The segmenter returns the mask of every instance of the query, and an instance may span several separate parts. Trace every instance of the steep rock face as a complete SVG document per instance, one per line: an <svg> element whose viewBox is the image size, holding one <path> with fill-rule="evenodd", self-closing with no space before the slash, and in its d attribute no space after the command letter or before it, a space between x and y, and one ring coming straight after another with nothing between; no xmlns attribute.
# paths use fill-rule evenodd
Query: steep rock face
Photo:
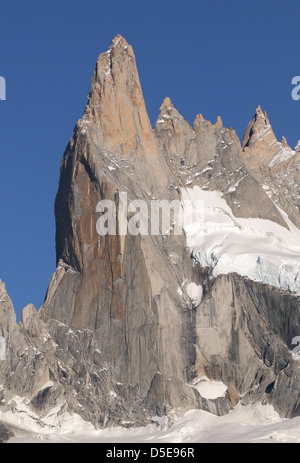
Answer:
<svg viewBox="0 0 300 463"><path fill-rule="evenodd" d="M275 156L283 146L279 144L272 129L271 125L266 112L262 110L260 106L258 106L254 116L248 125L243 138L242 145L246 157L248 154L249 163L251 163L255 166L263 165L264 167L268 167Z"/></svg>
<svg viewBox="0 0 300 463"><path fill-rule="evenodd" d="M148 424L153 415L166 415L173 409L182 411L198 407L216 414L227 413L235 404L259 401L272 403L282 416L290 417L299 414L298 382L299 366L291 353L291 339L299 334L299 298L288 292L233 274L211 277L211 268L201 268L192 250L187 247L185 235L164 234L161 223L157 234L123 234L124 216L117 214L115 234L100 235L97 226L100 215L98 203L110 199L119 213L121 209L121 195L126 192L128 201L143 200L150 211L151 200L182 200L182 189L189 186L220 193L230 207L235 217L267 219L288 228L285 218L276 206L278 202L294 223L299 202L295 192L290 210L284 202L284 194L274 192L280 182L280 165L296 170L293 175L293 188L296 188L298 151L283 162L271 164L279 149L287 149L285 140L278 146L266 115L259 107L246 132L242 147L234 129L224 127L219 115L214 125L197 114L192 128L166 97L153 131L146 110L132 48L121 36L117 36L106 53L98 57L87 104L83 116L78 122L62 159L59 186L55 203L57 268L51 279L43 307L38 313L31 304L24 308L19 326L4 285L0 283L0 335L5 340L6 356L0 363L0 407L5 410L17 408L15 396L20 396L41 420L53 407L77 413L98 426ZM200 394L196 386L203 376L223 382L227 389L225 396L207 399ZM264 150L270 145L274 148L270 155ZM171 215L171 230L175 225L175 218Z"/></svg>
<svg viewBox="0 0 300 463"><path fill-rule="evenodd" d="M193 129L176 110L168 99L163 104L155 128L155 134L158 139L159 144L175 175L180 178L182 186L199 186L204 189L222 192L225 199L236 217L248 217L269 219L283 226L287 227L283 218L260 184L245 164L239 139L233 129L224 128L219 115L214 125L204 119L200 113L196 116ZM256 207L259 201L260 207Z"/></svg>
<svg viewBox="0 0 300 463"><path fill-rule="evenodd" d="M11 302L2 283L1 288L1 297L5 299L6 307L3 300L0 315L0 325L5 342L5 356L1 356L0 363L0 412L12 411L18 413L21 407L22 413L26 412L43 426L43 418L55 408L59 416L66 411L70 413L78 413L84 419L91 422L96 426L105 426L121 424L123 420L141 425L148 422L148 415L143 410L140 404L136 402L137 392L131 384L125 388L114 380L113 374L110 364L106 362L100 350L94 333L87 329L77 330L72 330L69 326L50 318L44 321L31 303L23 309L19 326L15 320L15 316ZM8 325L9 329L5 330Z"/></svg>
<svg viewBox="0 0 300 463"><path fill-rule="evenodd" d="M256 179L263 187L268 195L274 203L287 213L290 219L294 223L299 227L300 225L299 216L300 192L299 188L300 174L300 159L299 144L293 149L289 146L284 136L279 143L276 137L266 113L259 106L256 110L256 112L249 124L244 135L242 144L244 161L248 168Z"/></svg>
<svg viewBox="0 0 300 463"><path fill-rule="evenodd" d="M299 361L294 360L291 355L292 338L299 334L299 312L300 302L299 297L295 297L279 289L246 279L236 274L220 276L206 285L201 303L197 311L196 320L196 329L198 342L197 351L196 372L199 377L204 374L229 384L228 391L232 401L240 400L245 404L258 400L272 403L282 416L289 417L298 415L300 405L297 385L300 379L299 366ZM284 393L286 387L290 393Z"/></svg>
<svg viewBox="0 0 300 463"><path fill-rule="evenodd" d="M98 236L96 226L98 201L110 198L119 207L120 192L126 191L129 200L143 199L149 207L152 199L181 199L180 188L190 185L221 192L236 217L256 217L271 220L287 228L284 218L266 192L252 167L246 163L240 142L234 130L224 128L220 116L214 125L198 114L192 128L174 107L169 98L165 98L153 132L147 115L132 49L121 36L114 39L109 50L99 57L92 80L92 87L83 117L78 123L62 160L60 182L55 206L57 227L57 269L51 281L41 316L47 323L54 318L75 330L90 329L116 383L121 385L120 396L130 401L139 396L139 403L152 413L165 414L171 408L201 407L222 414L244 397L262 400L269 387L286 367L290 353L286 346L287 338L273 336L273 327L267 315L281 304L282 294L272 304L267 300L268 286L258 284L264 303L263 314L255 297L256 282L252 294L242 277L219 277L211 284L209 278L202 302L192 303L187 291L188 282L203 285L209 273L195 265L185 244L185 236L136 236L119 234L122 224L117 221L116 235ZM211 379L221 379L228 387L227 398L209 404L191 384L204 373ZM295 398L292 399L287 415L295 413ZM293 304L295 300L291 295L288 303ZM274 404L277 397L272 387ZM248 129L249 136L256 131ZM269 348L263 342L268 338Z"/></svg>
<svg viewBox="0 0 300 463"><path fill-rule="evenodd" d="M0 312L1 316L0 335L6 339L10 333L13 329L16 323L16 315L15 315L12 303L7 293L6 288L4 283L0 280Z"/></svg>
<svg viewBox="0 0 300 463"><path fill-rule="evenodd" d="M260 106L258 106L254 116L248 125L243 138L242 145L244 151L244 155L247 161L252 167L252 169L259 168L266 168L274 169L279 164L291 158L295 155L295 151L290 148L285 137L282 137L281 142L278 141L274 133L266 112L262 110Z"/></svg>
<svg viewBox="0 0 300 463"><path fill-rule="evenodd" d="M176 180L163 156L160 152L147 115L132 50L123 38L117 36L108 52L100 55L92 81L92 88L83 118L79 121L62 160L60 182L55 206L57 226L56 242L58 266L50 284L43 310L44 317L54 318L75 329L88 328L95 333L105 359L112 365L116 381L125 385L133 384L142 399L149 394L156 400L150 392L154 377L162 372L169 382L168 404L172 407L178 406L177 388L172 392L172 380L181 383L182 397L181 404L197 405L197 396L186 383L192 373L194 352L190 313L176 290L182 281L193 279L192 265L185 247L184 236L177 237L120 235L119 230L122 225L118 220L116 235L100 236L97 232L96 223L99 216L96 211L99 200L111 200L119 207L119 193L126 192L129 201L141 198L150 206L151 199L179 199L179 192L174 187Z"/></svg>
<svg viewBox="0 0 300 463"><path fill-rule="evenodd" d="M102 149L115 153L118 157L139 156L145 156L145 150L149 156L156 156L156 147L153 140L151 125L147 114L136 65L135 58L132 48L122 36L116 36L108 51L99 56L94 74L88 103L80 126L84 126L92 121L96 125L97 133L97 139Z"/></svg>
<svg viewBox="0 0 300 463"><path fill-rule="evenodd" d="M5 285L1 282L0 289L1 294L0 321L0 333L5 341L5 353L0 362L0 381L10 392L10 394L14 393L24 395L28 394L30 396L36 392L43 384L49 380L49 370L43 354L33 345L27 342L27 335L26 330L20 329L16 322L16 317L12 303L5 289ZM29 317L27 319L29 323Z"/></svg>

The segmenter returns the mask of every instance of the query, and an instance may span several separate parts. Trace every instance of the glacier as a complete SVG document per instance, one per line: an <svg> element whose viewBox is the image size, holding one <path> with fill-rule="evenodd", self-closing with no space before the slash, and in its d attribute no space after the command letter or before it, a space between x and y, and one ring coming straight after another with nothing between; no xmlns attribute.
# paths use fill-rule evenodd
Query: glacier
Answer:
<svg viewBox="0 0 300 463"><path fill-rule="evenodd" d="M276 206L286 222L288 229L269 220L254 218L236 218L231 209L223 197L221 192L204 190L197 186L186 188L181 189L183 204L188 201L195 203L202 200L204 204L204 219L185 229L187 244L191 250L193 257L201 266L209 268L211 277L234 272L253 280L261 282L299 294L300 290L300 231L289 219L286 213ZM200 242L200 246L192 246L193 242Z"/></svg>

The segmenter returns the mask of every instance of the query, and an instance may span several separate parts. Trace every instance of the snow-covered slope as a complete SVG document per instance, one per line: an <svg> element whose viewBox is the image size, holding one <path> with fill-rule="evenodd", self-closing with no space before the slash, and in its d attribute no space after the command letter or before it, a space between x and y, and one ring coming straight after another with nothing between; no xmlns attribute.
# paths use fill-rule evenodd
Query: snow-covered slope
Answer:
<svg viewBox="0 0 300 463"><path fill-rule="evenodd" d="M72 415L65 413L59 416L54 412L45 417L43 425L39 425L31 412L26 413L26 407L19 402L18 411L14 414L10 413L0 414L0 420L13 427L15 437L10 438L9 443L105 443L111 444L120 443L192 443L258 443L262 442L275 443L300 443L300 417L288 420L281 419L271 406L258 404L246 407L239 405L227 415L218 417L202 410L192 410L188 412L180 419L176 419L176 411L171 422L166 418L153 417L154 424L143 427L130 429L120 428L110 428L103 430L97 430L89 423L85 422L76 414Z"/></svg>
<svg viewBox="0 0 300 463"><path fill-rule="evenodd" d="M211 269L211 276L235 272L256 281L260 281L278 287L295 292L300 292L300 231L289 219L286 213L280 211L289 228L289 230L269 220L249 218L236 218L220 192L207 191L195 186L191 188L182 189L182 197L184 201L192 201L195 205L197 201L203 201L204 207L204 219L186 228L187 240L188 245L193 249L194 258L202 265Z"/></svg>

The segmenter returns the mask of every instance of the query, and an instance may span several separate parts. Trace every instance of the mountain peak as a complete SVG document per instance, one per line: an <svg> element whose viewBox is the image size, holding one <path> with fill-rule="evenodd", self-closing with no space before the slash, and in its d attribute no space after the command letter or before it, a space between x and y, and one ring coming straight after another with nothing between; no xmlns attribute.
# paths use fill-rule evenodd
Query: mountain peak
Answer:
<svg viewBox="0 0 300 463"><path fill-rule="evenodd" d="M169 107L174 108L174 107L169 97L166 97L163 102L161 106L160 105L160 110L164 109L162 108Z"/></svg>
<svg viewBox="0 0 300 463"><path fill-rule="evenodd" d="M294 149L297 153L298 152L300 151L300 141L299 139Z"/></svg>
<svg viewBox="0 0 300 463"><path fill-rule="evenodd" d="M97 134L99 145L103 146L106 150L127 156L139 153L147 146L148 152L152 153L155 148L150 121L147 114L136 64L135 56L132 48L121 35L117 35L106 52L100 54L98 58L93 76L90 94L83 118L79 122L79 126L86 132L92 130L92 121L97 127Z"/></svg>
<svg viewBox="0 0 300 463"><path fill-rule="evenodd" d="M285 148L288 148L289 146L287 142L287 141L286 137L282 136L281 143Z"/></svg>
<svg viewBox="0 0 300 463"><path fill-rule="evenodd" d="M64 153L55 205L57 267L50 282L43 307L37 313L32 303L23 308L19 326L4 284L0 282L0 413L27 410L42 425L46 416L54 416L54 424L75 413L98 428L124 425L147 426L155 415L166 418L166 424L177 409L180 414L199 408L220 416L230 411L238 404L268 403L285 418L299 413L299 365L291 355L290 345L296 332L300 306L299 251L300 231L289 224L300 222L298 166L290 159L294 155L285 138L277 141L265 112L258 105L244 136L244 153L234 129L224 127L219 115L214 125L197 114L193 129L166 97L161 105L159 117L153 131L146 110L132 47L118 34L108 50L98 57L87 108ZM203 388L203 375L208 381L221 383L222 392L207 397ZM0 425L0 442L4 432Z"/></svg>
<svg viewBox="0 0 300 463"><path fill-rule="evenodd" d="M263 118L267 120L268 120L267 114L266 111L262 110L261 105L258 105L255 112L255 116L253 117L257 116L263 119Z"/></svg>
<svg viewBox="0 0 300 463"><path fill-rule="evenodd" d="M242 143L242 147L245 149L246 147L251 148L255 145L256 148L262 146L267 149L271 146L278 142L277 141L266 113L265 111L262 111L260 104L256 109L255 113L253 117L249 123L244 135Z"/></svg>
<svg viewBox="0 0 300 463"><path fill-rule="evenodd" d="M266 112L262 110L260 106L258 106L252 119L249 123L244 135L242 145L246 157L245 159L248 166L253 167L254 165L262 167L268 167L272 169L294 156L294 152L289 146L284 135L279 143L274 133Z"/></svg>
<svg viewBox="0 0 300 463"><path fill-rule="evenodd" d="M201 113L197 114L194 121L193 126L194 131L200 131L204 123L207 126L211 126L211 124L208 120L207 122Z"/></svg>
<svg viewBox="0 0 300 463"><path fill-rule="evenodd" d="M215 125L215 127L219 128L223 128L223 124L222 119L220 115L218 115L217 118Z"/></svg>
<svg viewBox="0 0 300 463"><path fill-rule="evenodd" d="M114 48L118 46L119 47L128 47L129 45L126 40L122 35L118 34L119 35L116 35L112 41L110 48L110 49Z"/></svg>
<svg viewBox="0 0 300 463"><path fill-rule="evenodd" d="M197 131L202 130L200 129L204 127L209 128L207 127L214 128L212 127L219 128L223 128L223 124L222 119L220 115L217 116L216 122L217 123L213 124L209 121L205 120L205 119L202 114L201 115L200 113L196 115L193 125L195 131Z"/></svg>

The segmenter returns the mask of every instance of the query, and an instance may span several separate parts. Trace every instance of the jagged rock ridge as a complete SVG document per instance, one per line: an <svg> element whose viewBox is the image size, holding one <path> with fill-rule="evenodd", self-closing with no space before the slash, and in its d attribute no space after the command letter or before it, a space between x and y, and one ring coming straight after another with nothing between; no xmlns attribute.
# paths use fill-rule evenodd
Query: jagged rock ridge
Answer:
<svg viewBox="0 0 300 463"><path fill-rule="evenodd" d="M221 192L236 217L266 219L288 229L287 223L276 205L276 199L297 226L298 196L287 204L279 193L270 194L265 185L280 189L278 171L280 164L297 166L298 151L290 151L285 141L277 142L265 114L258 108L246 131L242 147L234 129L224 128L220 116L214 125L198 114L192 128L174 107L169 98L165 98L153 131L148 117L132 48L122 36L117 36L106 53L99 55L84 115L78 122L62 159L59 186L55 203L57 268L50 282L43 307L37 313L32 305L24 307L20 324L16 323L11 301L1 285L0 320L1 332L6 342L6 359L0 363L2 409L14 408L15 395L25 397L32 410L41 418L54 407L77 413L97 426L147 424L153 415L164 415L175 409L179 412L198 407L219 414L226 413L240 401L246 403L256 400L272 403L283 417L299 415L299 402L296 385L299 380L299 368L290 351L290 341L298 334L299 298L292 294L233 274L209 278L209 269L203 268L192 258L184 235L112 235L100 236L97 232L97 205L100 200L112 200L118 208L119 192L126 192L129 200L143 199L148 205L152 199L181 199L181 188L197 186L205 190ZM200 394L195 385L203 375L222 382L228 387L225 397L208 400ZM190 283L201 288L202 298L193 301L188 290ZM260 155L266 146L274 148L270 156ZM278 155L285 150L290 156Z"/></svg>

